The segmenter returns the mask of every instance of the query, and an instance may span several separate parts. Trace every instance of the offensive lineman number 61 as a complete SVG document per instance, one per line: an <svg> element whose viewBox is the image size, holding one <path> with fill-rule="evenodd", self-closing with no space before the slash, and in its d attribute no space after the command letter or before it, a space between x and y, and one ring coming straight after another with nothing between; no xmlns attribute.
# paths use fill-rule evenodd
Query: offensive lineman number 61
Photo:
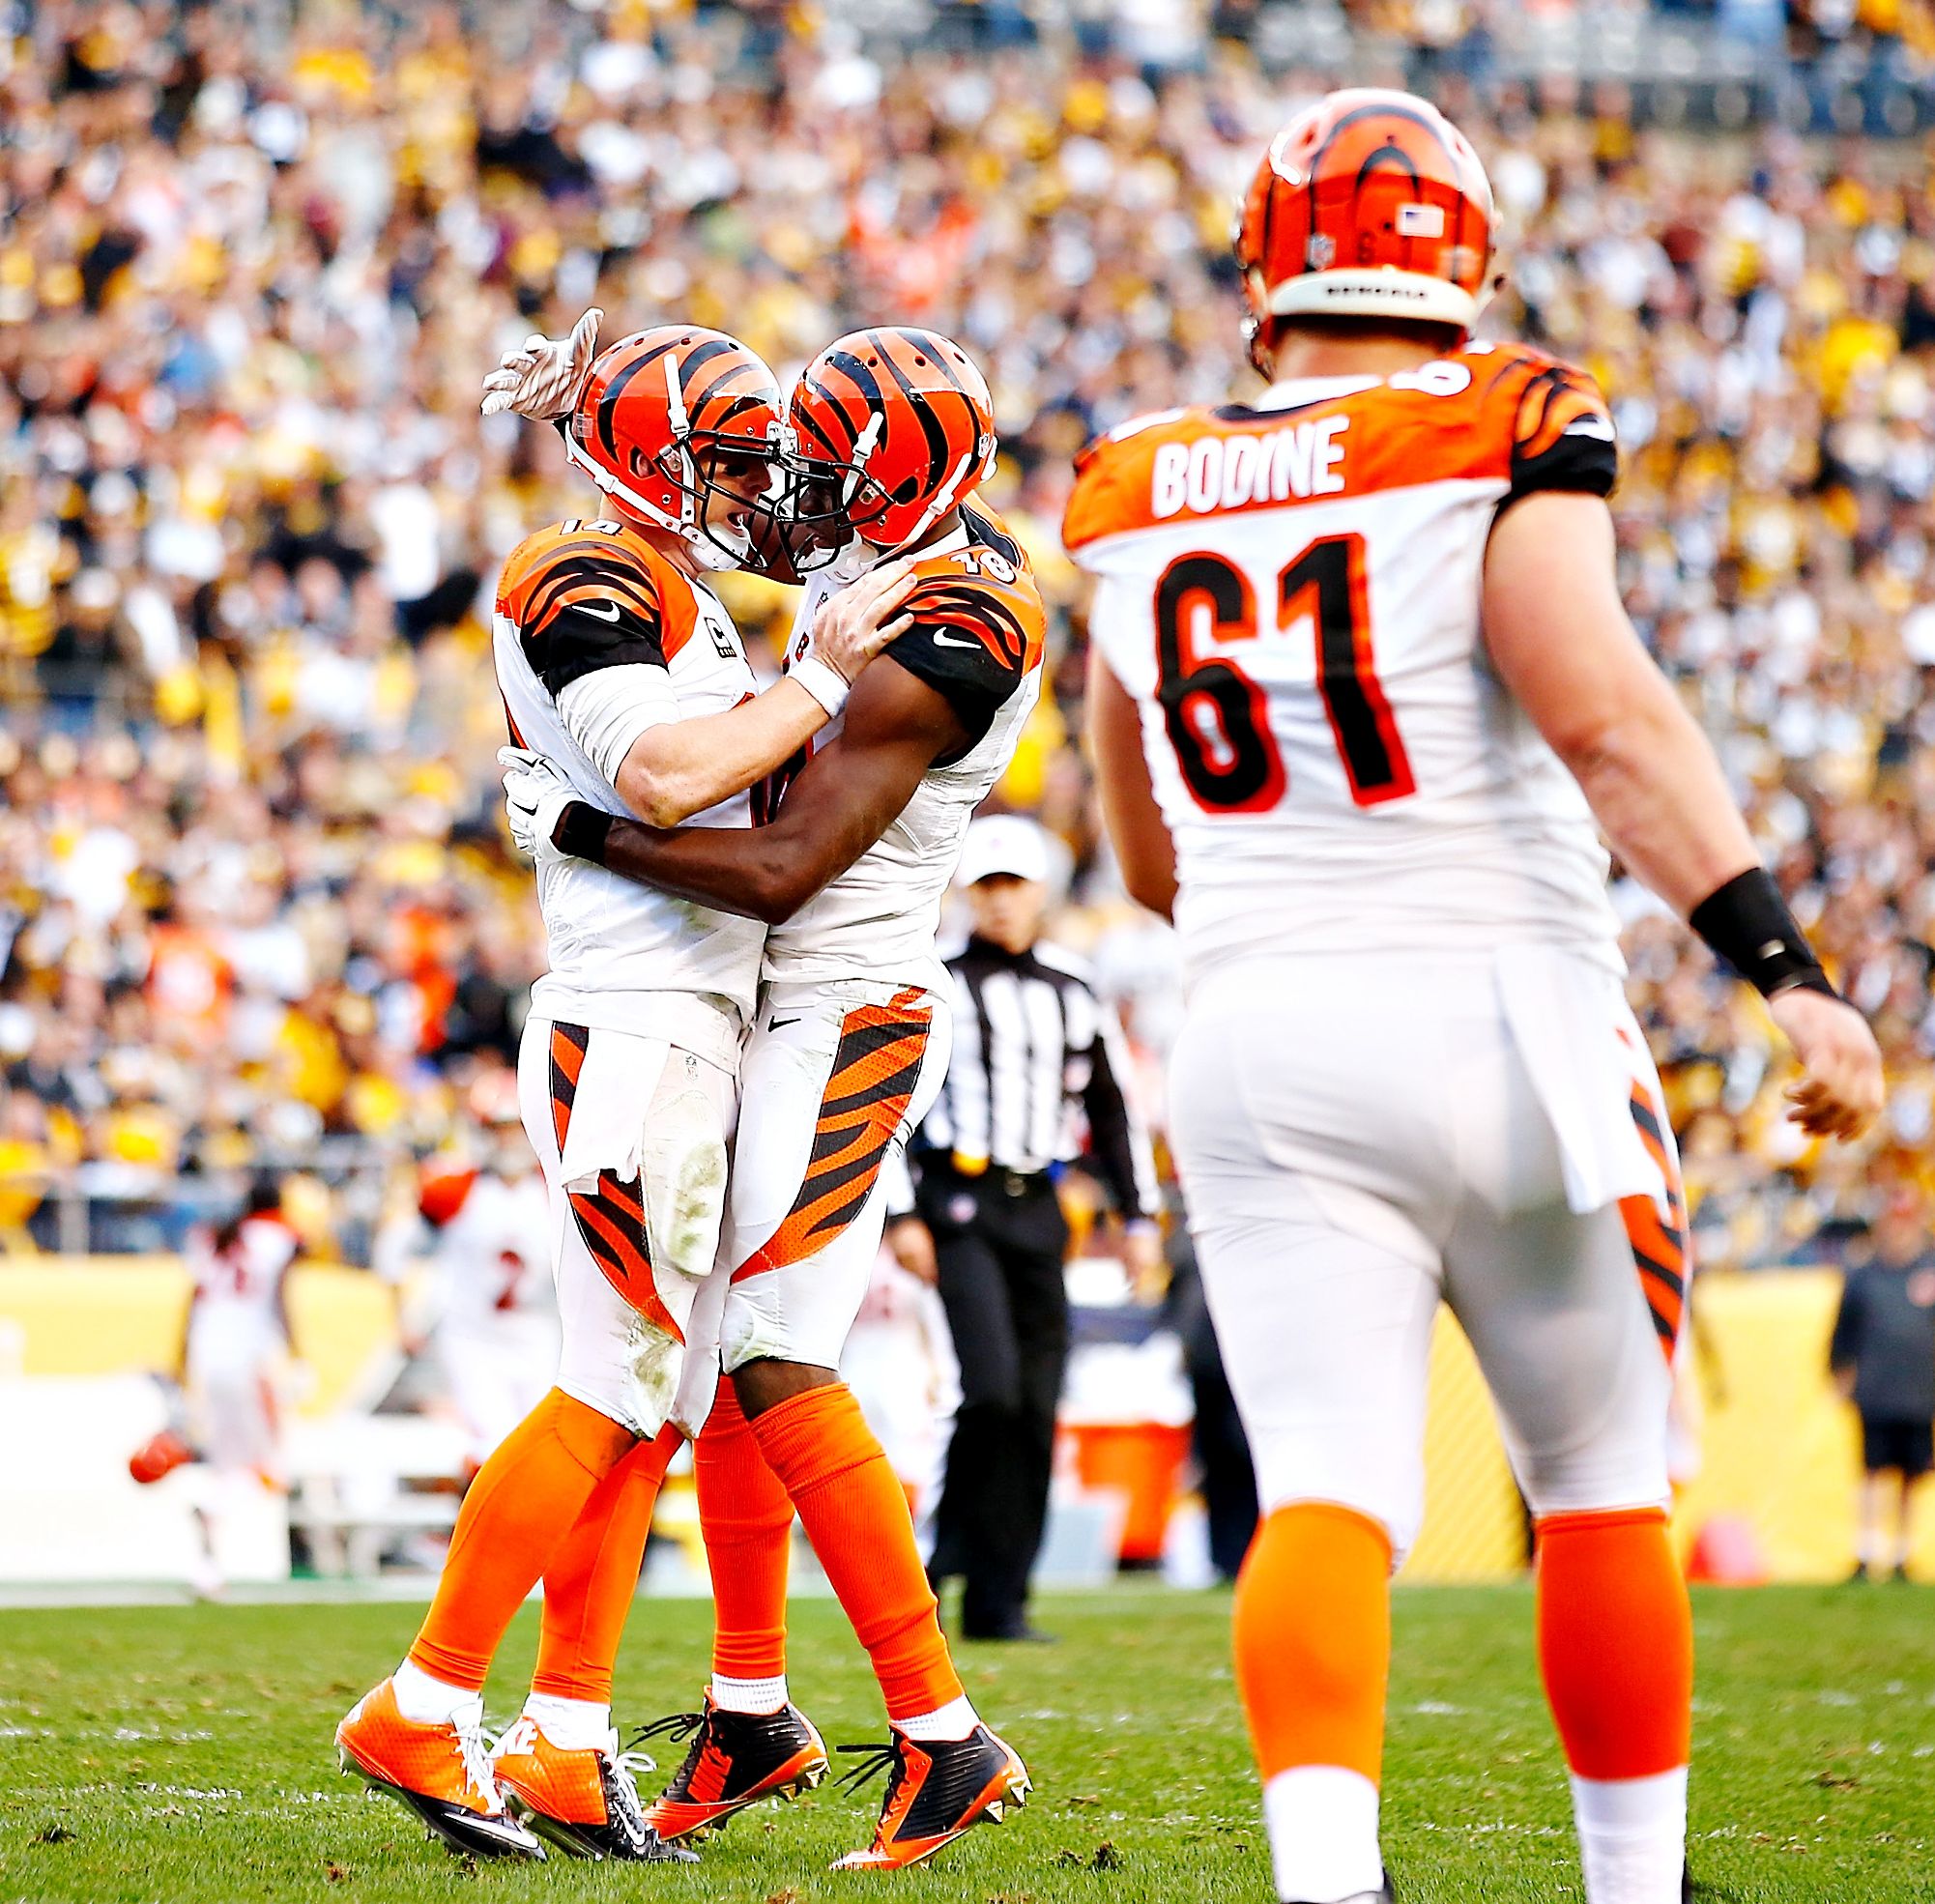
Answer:
<svg viewBox="0 0 1935 1904"><path fill-rule="evenodd" d="M1286 771L1269 725L1266 692L1230 658L1197 659L1189 631L1197 615L1207 610L1219 646L1253 640L1260 633L1251 582L1243 571L1220 555L1201 553L1179 557L1162 573L1155 596L1159 696L1169 736L1190 793L1206 812L1256 813L1275 807L1286 789ZM1350 534L1315 540L1277 577L1277 626L1286 629L1311 606L1317 650L1316 682L1354 803L1367 808L1412 794L1416 784L1386 696L1375 673L1366 597L1363 537Z"/></svg>

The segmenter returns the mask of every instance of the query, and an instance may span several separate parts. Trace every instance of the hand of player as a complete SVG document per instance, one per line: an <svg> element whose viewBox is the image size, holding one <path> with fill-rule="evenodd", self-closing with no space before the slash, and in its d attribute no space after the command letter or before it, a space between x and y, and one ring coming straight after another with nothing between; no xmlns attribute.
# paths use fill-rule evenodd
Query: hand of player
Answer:
<svg viewBox="0 0 1935 1904"><path fill-rule="evenodd" d="M810 652L833 668L850 683L856 679L867 661L910 625L912 617L895 613L917 584L912 563L904 558L883 563L826 598L816 613L812 627Z"/></svg>
<svg viewBox="0 0 1935 1904"><path fill-rule="evenodd" d="M523 345L503 355L499 367L484 378L481 415L490 416L508 410L541 421L567 414L576 405L595 355L595 341L602 315L600 307L586 310L565 339L549 339L533 332Z"/></svg>
<svg viewBox="0 0 1935 1904"><path fill-rule="evenodd" d="M890 1220L886 1229L885 1240L899 1266L910 1275L931 1288L939 1284L938 1261L933 1237L926 1224L918 1216L909 1215Z"/></svg>
<svg viewBox="0 0 1935 1904"><path fill-rule="evenodd" d="M1880 1111L1884 1097L1883 1064L1878 1046L1863 1017L1846 1002L1807 989L1794 988L1776 994L1768 1008L1794 1049L1806 1076L1787 1090L1791 1118L1811 1136L1847 1140L1859 1136Z"/></svg>
<svg viewBox="0 0 1935 1904"><path fill-rule="evenodd" d="M1163 1252L1161 1230L1154 1222L1144 1219L1131 1221L1124 1227L1122 1238L1122 1259L1132 1286L1141 1301L1152 1303L1160 1299L1167 1285L1167 1264Z"/></svg>
<svg viewBox="0 0 1935 1904"><path fill-rule="evenodd" d="M536 865L557 862L568 857L553 843L553 834L563 807L578 796L570 782L543 755L508 746L500 749L496 759L505 769L504 782L507 824L517 849Z"/></svg>

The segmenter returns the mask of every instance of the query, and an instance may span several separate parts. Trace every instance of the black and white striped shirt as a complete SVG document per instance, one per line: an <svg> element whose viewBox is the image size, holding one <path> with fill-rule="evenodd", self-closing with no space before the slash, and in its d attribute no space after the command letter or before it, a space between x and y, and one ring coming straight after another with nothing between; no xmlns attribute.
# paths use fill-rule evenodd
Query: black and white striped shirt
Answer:
<svg viewBox="0 0 1935 1904"><path fill-rule="evenodd" d="M1128 1060L1114 1012L1098 998L1081 961L1044 942L1017 956L975 937L947 965L953 987L953 1050L943 1090L917 1137L915 1149L985 1161L996 1168L1031 1175L1081 1154L1079 1111L1085 1118L1089 1149L1083 1163L1100 1179L1124 1218L1154 1217L1161 1206L1147 1134L1122 1087Z"/></svg>

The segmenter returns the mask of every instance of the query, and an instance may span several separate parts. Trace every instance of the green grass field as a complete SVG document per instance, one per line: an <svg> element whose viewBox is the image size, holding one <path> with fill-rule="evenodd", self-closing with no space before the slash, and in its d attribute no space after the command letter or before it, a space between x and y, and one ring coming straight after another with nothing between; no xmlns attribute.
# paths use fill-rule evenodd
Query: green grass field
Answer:
<svg viewBox="0 0 1935 1904"><path fill-rule="evenodd" d="M0 1612L0 1899L136 1900L618 1898L650 1889L675 1899L812 1904L883 1882L921 1904L1147 1904L1271 1898L1268 1863L1227 1664L1227 1597L1180 1597L1154 1589L1046 1600L1040 1613L1063 1643L1052 1648L964 1650L969 1691L1032 1764L1036 1800L1003 1828L979 1830L928 1871L894 1880L831 1877L828 1861L865 1839L881 1787L751 1812L708 1846L700 1868L674 1872L579 1864L474 1867L448 1857L400 1810L336 1774L329 1733L341 1710L397 1659L419 1617L413 1606L288 1604ZM1717 1904L1890 1904L1935 1898L1935 1592L1873 1588L1702 1594L1695 1608L1701 1656L1692 1851L1701 1898ZM1401 1593L1386 1791L1387 1852L1406 1904L1509 1904L1580 1896L1558 1762L1531 1664L1527 1591L1419 1589ZM700 1602L642 1601L620 1667L620 1716L639 1722L694 1700L703 1672L709 1610ZM830 1601L796 1606L794 1688L832 1742L879 1738L883 1728L862 1659ZM534 1641L534 1614L525 1611L492 1682L493 1717L513 1711Z"/></svg>

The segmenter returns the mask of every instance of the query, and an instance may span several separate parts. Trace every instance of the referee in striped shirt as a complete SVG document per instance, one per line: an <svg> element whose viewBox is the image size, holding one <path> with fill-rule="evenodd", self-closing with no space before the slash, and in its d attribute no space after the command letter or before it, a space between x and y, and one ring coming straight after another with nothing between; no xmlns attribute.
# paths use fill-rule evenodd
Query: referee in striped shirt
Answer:
<svg viewBox="0 0 1935 1904"><path fill-rule="evenodd" d="M1112 1012L1098 999L1077 960L1037 940L1049 893L1049 839L1031 820L999 815L975 821L967 835L959 876L972 907L973 935L948 966L953 983L954 1045L944 1088L912 1145L917 1214L897 1221L889 1237L904 1265L937 1279L960 1365L962 1393L936 1524L933 1578L964 1577L963 1633L975 1639L1027 1639L1026 1584L1043 1534L1069 1324L1062 1268L1069 1235L1054 1185L1058 1167L1077 1156L1077 1108L1085 1115L1090 1150L1083 1163L1110 1194L1124 1229L1124 1257L1139 1284L1160 1266L1157 1186L1148 1141L1121 1087L1126 1059Z"/></svg>

